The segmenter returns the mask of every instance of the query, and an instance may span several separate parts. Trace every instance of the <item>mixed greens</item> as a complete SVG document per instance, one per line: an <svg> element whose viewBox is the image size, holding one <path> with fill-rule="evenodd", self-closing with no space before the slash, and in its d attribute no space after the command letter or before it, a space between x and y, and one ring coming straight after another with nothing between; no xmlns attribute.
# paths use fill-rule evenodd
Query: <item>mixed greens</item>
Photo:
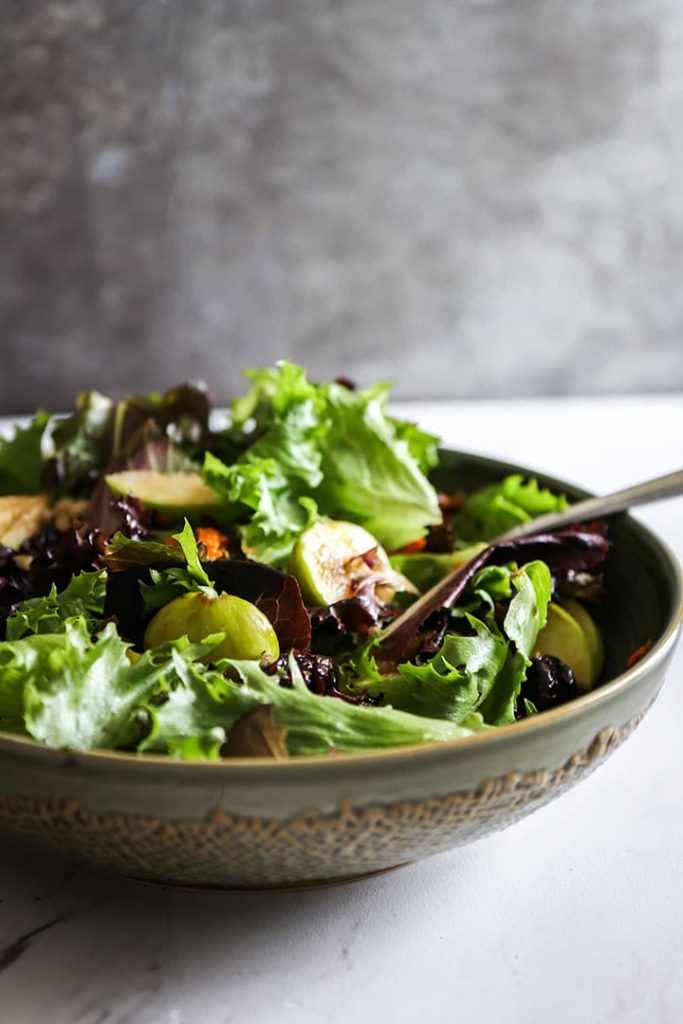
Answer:
<svg viewBox="0 0 683 1024"><path fill-rule="evenodd" d="M204 388L190 383L158 394L115 402L95 392L80 396L74 414L63 418L42 413L0 443L0 728L57 747L81 750L101 748L193 758L335 754L446 740L505 725L560 705L597 684L602 670L603 646L599 625L603 565L609 546L602 523L513 542L495 539L512 526L566 505L565 499L516 474L471 494L437 492L429 475L438 465L437 438L388 414L386 385L358 392L345 381L314 385L298 367L284 361L273 368L251 371L249 392L234 402L227 422L217 423ZM448 577L419 623L383 632L419 595Z"/></svg>

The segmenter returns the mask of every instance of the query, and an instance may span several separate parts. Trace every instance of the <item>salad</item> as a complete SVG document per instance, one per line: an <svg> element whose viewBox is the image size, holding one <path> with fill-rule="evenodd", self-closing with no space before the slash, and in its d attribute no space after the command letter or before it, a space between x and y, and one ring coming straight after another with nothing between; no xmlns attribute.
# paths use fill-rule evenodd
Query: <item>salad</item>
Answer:
<svg viewBox="0 0 683 1024"><path fill-rule="evenodd" d="M473 493L439 493L429 479L439 460L436 437L388 414L386 385L358 391L346 380L315 385L297 365L284 362L247 373L250 386L220 422L202 385L185 384L165 392L114 401L94 391L80 396L68 417L40 413L0 443L0 729L58 748L115 750L193 759L333 755L452 739L510 724L570 701L600 682L604 645L599 627L603 566L610 545L601 522L515 541L495 540L510 527L566 505L566 499L516 474ZM427 609L421 622L386 630L422 593L457 569L451 588Z"/></svg>

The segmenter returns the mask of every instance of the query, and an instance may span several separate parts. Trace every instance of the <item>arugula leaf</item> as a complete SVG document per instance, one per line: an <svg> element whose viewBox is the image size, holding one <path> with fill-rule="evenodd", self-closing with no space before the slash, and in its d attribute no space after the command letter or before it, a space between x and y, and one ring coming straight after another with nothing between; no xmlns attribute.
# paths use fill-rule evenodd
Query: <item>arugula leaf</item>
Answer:
<svg viewBox="0 0 683 1024"><path fill-rule="evenodd" d="M94 630L97 619L103 617L106 588L106 575L102 570L92 572L82 572L72 577L67 586L59 593L54 583L47 596L31 598L22 602L8 619L6 625L6 638L10 641L17 640L26 635L41 633L55 633L64 631L66 620L81 616L87 623L90 630Z"/></svg>
<svg viewBox="0 0 683 1024"><path fill-rule="evenodd" d="M164 571L172 567L183 567L184 557L180 548L149 541L131 541L118 534L110 544L104 562L111 570L108 575L105 615L116 615L122 635L135 643L142 645L146 615L183 592ZM299 585L294 576L249 560L222 558L204 563L204 569L216 591L229 593L253 603L267 616L274 628L282 651L293 649L308 650L311 642L311 621L304 604ZM141 584L146 587L144 605L141 593Z"/></svg>
<svg viewBox="0 0 683 1024"><path fill-rule="evenodd" d="M40 493L43 489L43 463L41 451L42 438L49 420L47 412L39 411L27 426L16 428L11 438L0 438L0 495L30 495Z"/></svg>
<svg viewBox="0 0 683 1024"><path fill-rule="evenodd" d="M186 565L159 570L150 569L151 583L139 582L145 613L157 610L185 592L203 591L215 596L216 591L200 561L194 531L186 518L181 533L173 534L173 539L177 541Z"/></svg>
<svg viewBox="0 0 683 1024"><path fill-rule="evenodd" d="M186 562L185 576L182 580L185 589L208 589L213 593L214 589L210 580L200 561L194 532L189 522L185 518L182 532L173 535L173 539L178 542ZM167 574L177 573L172 578L181 581L181 576L176 575L184 570L167 570Z"/></svg>
<svg viewBox="0 0 683 1024"><path fill-rule="evenodd" d="M183 566L185 560L182 551L177 547L157 541L131 539L119 531L108 541L102 561L107 568L115 572L151 566Z"/></svg>
<svg viewBox="0 0 683 1024"><path fill-rule="evenodd" d="M141 579L140 588L143 598L145 611L156 610L185 591L207 590L214 594L215 589L199 558L195 533L186 518L182 531L172 537L178 542L178 546L147 540L133 540L118 532L108 542L103 561L106 567L116 574L130 570L149 568L148 576L151 582ZM115 614L120 614L117 608Z"/></svg>
<svg viewBox="0 0 683 1024"><path fill-rule="evenodd" d="M569 506L565 495L555 495L549 489L541 488L534 478L526 479L520 474L511 474L499 483L486 486L468 497L463 510L452 519L459 538L478 540L488 540L496 537L517 525L549 512L563 510Z"/></svg>

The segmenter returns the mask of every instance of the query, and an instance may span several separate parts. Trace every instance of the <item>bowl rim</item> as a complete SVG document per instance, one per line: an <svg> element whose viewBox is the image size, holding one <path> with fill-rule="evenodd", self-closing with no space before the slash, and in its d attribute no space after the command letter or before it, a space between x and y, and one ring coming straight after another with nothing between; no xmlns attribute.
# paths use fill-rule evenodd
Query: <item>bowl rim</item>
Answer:
<svg viewBox="0 0 683 1024"><path fill-rule="evenodd" d="M71 750L45 745L34 739L0 730L0 755L17 753L25 760L60 759L81 767L111 766L124 770L148 770L155 774L172 769L187 775L216 773L222 777L247 771L254 774L307 771L307 767L343 772L346 765L375 765L393 760L423 759L440 752L444 756L466 750L505 743L511 739L548 730L559 722L571 720L607 702L618 692L636 687L644 676L666 659L676 642L683 620L683 569L671 547L652 530L633 516L626 513L625 517L638 537L639 542L655 550L669 571L673 609L660 635L651 648L634 665L607 682L564 705L532 717L486 731L452 739L351 753L331 757L329 753L278 760L261 757L227 758L219 761L185 760L157 754L144 754L107 750ZM499 468L503 474L517 472L534 477L546 486L582 497L592 496L590 492L575 484L517 464L471 452L442 447L441 452L451 457L466 459L471 464Z"/></svg>

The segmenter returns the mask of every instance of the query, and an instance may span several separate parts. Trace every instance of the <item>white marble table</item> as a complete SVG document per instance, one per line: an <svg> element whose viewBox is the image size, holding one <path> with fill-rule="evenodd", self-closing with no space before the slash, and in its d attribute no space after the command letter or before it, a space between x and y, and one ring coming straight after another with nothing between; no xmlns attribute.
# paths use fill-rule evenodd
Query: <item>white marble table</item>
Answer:
<svg viewBox="0 0 683 1024"><path fill-rule="evenodd" d="M572 792L511 829L466 848L371 880L312 892L271 895L198 895L120 883L3 842L0 855L0 1020L5 1024L356 1024L402 1024L467 1021L525 1024L679 1024L683 1015L683 652L679 650L662 695L641 727L602 769ZM453 445L519 460L601 491L679 467L683 461L683 396L569 400L527 400L402 406ZM683 558L683 503L675 500L641 512L642 518L656 528Z"/></svg>

